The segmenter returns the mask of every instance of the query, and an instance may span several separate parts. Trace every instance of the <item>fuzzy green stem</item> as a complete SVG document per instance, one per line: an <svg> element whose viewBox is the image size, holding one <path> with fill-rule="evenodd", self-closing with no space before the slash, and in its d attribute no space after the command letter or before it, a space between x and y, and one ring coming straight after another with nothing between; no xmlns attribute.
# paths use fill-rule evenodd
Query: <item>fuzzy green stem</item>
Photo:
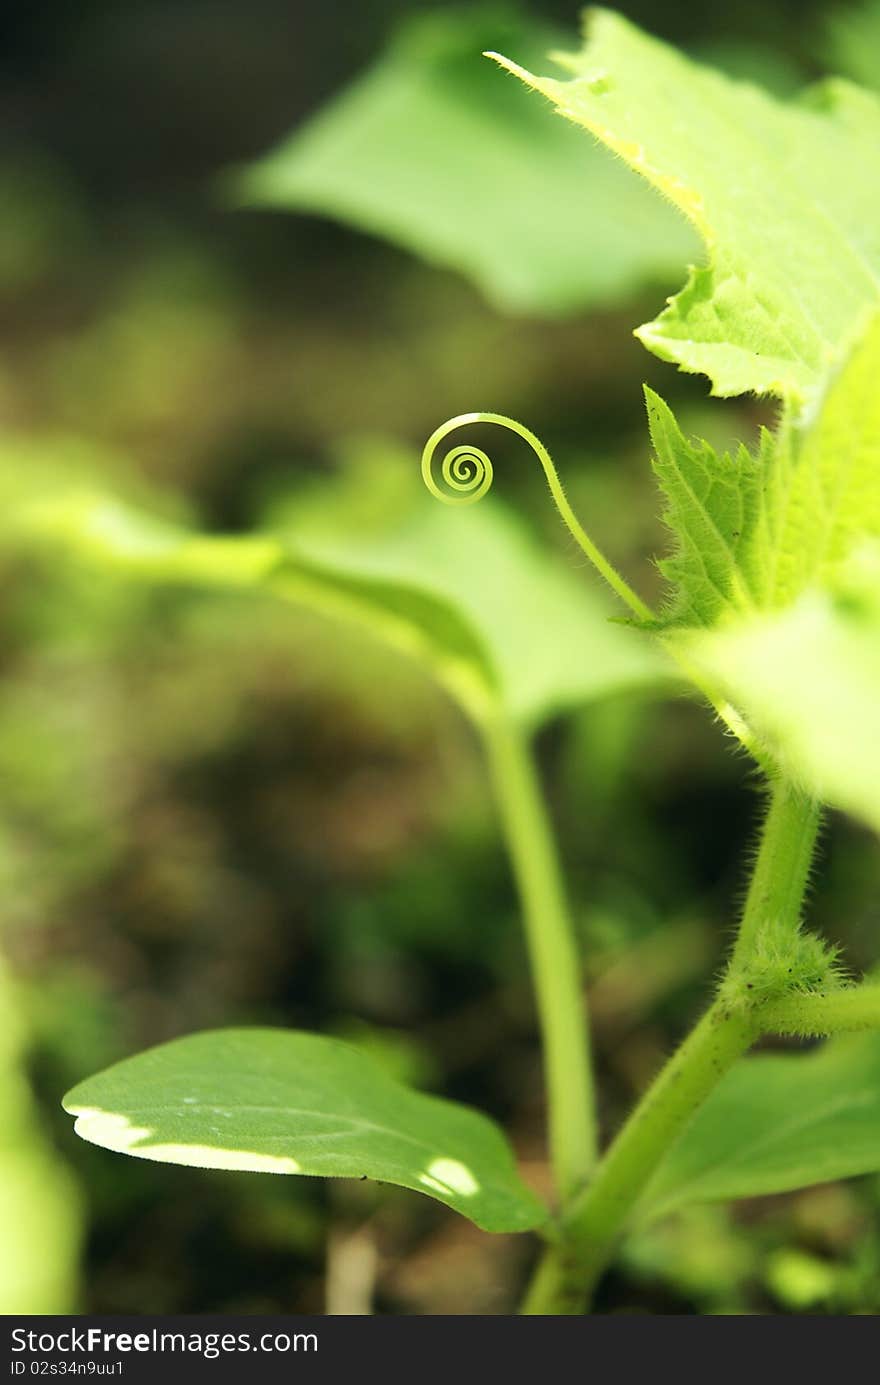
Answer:
<svg viewBox="0 0 880 1385"><path fill-rule="evenodd" d="M495 793L523 910L526 936L542 1032L551 1157L557 1193L562 1206L583 1189L596 1162L596 1131L585 996L581 981L581 966L565 894L560 865L530 747L523 733L500 716L483 727Z"/></svg>
<svg viewBox="0 0 880 1385"><path fill-rule="evenodd" d="M557 1307L544 1307L543 1312L581 1313L613 1251L622 1228L637 1199L660 1160L722 1076L751 1044L756 1036L754 1017L743 1010L731 1014L716 1004L711 1007L652 1084L615 1140L589 1189L574 1203L564 1220L562 1245L552 1248L525 1303L529 1313L541 1312L540 1301L552 1295Z"/></svg>
<svg viewBox="0 0 880 1385"><path fill-rule="evenodd" d="M569 1205L563 1218L559 1242L548 1250L527 1294L523 1311L530 1314L580 1314L612 1255L623 1228L647 1182L685 1126L722 1077L765 1028L764 1014L744 1004L732 1009L720 996L655 1079L610 1147L591 1185ZM793 939L797 931L819 820L819 809L808 797L780 780L773 787L732 965L745 964L766 920L791 925Z"/></svg>
<svg viewBox="0 0 880 1385"><path fill-rule="evenodd" d="M782 778L773 782L759 849L730 966L734 969L747 961L764 926L771 923L782 933L789 932L795 938L800 926L802 904L813 856L820 819L820 804Z"/></svg>
<svg viewBox="0 0 880 1385"><path fill-rule="evenodd" d="M761 1013L762 1029L766 1032L798 1035L804 1037L817 1037L842 1032L880 1029L880 983L866 983L821 994L792 994L763 1006Z"/></svg>

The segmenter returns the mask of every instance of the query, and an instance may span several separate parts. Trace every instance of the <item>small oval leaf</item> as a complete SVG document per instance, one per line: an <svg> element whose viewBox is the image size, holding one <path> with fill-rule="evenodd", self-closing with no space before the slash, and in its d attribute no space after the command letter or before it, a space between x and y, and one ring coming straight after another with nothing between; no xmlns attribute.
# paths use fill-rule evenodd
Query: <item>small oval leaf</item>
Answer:
<svg viewBox="0 0 880 1385"><path fill-rule="evenodd" d="M451 1102L409 1090L391 1078L361 1052L343 1041L305 1033L266 1029L232 1029L195 1034L162 1045L125 1060L75 1086L64 1099L64 1108L76 1118L75 1131L85 1140L108 1149L159 1162L244 1171L376 1179L422 1192L446 1204L489 1232L510 1232L531 1229L547 1219L546 1209L519 1178L512 1153L501 1131L487 1117Z"/></svg>

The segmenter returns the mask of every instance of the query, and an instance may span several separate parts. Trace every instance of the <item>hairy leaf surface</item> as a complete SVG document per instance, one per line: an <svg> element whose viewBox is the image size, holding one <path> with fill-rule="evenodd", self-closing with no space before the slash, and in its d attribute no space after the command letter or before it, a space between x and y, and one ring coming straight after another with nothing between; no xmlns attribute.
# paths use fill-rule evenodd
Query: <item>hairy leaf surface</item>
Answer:
<svg viewBox="0 0 880 1385"><path fill-rule="evenodd" d="M741 447L734 456L717 456L707 443L684 438L667 406L651 390L646 393L656 472L666 499L666 520L674 535L675 553L662 567L674 590L670 620L684 624L710 626L736 616L785 607L811 586L829 582L850 553L866 540L880 536L880 316L874 318L812 414L796 425L783 421L775 435L764 430L755 456Z"/></svg>

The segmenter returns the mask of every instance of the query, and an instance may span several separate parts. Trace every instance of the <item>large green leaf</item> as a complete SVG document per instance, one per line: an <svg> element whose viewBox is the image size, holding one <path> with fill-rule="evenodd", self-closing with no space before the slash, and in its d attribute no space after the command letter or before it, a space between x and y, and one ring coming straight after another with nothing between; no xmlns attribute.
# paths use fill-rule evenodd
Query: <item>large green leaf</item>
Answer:
<svg viewBox="0 0 880 1385"><path fill-rule="evenodd" d="M375 1179L407 1187L436 1198L488 1231L525 1231L545 1221L547 1211L518 1177L513 1157L501 1132L486 1117L459 1105L406 1089L355 1048L339 1040L309 1034L265 1029L239 1029L194 1034L136 1055L77 1085L64 1099L65 1109L76 1117L76 1132L85 1140L108 1149L159 1162L243 1171Z"/></svg>
<svg viewBox="0 0 880 1385"><path fill-rule="evenodd" d="M435 263L464 272L498 305L521 312L553 314L614 302L683 269L697 247L692 231L604 150L590 147L548 111L524 101L480 55L484 48L506 46L537 57L559 36L498 6L477 6L410 19L375 67L234 182L236 195L246 202L325 214L387 237Z"/></svg>
<svg viewBox="0 0 880 1385"><path fill-rule="evenodd" d="M464 513L436 504L422 485L415 458L384 443L360 456L351 474L322 484L314 501L277 511L271 531L235 536L204 535L178 521L166 520L108 494L82 463L80 450L63 449L70 464L62 474L41 462L39 446L9 443L6 455L0 449L0 483L7 539L41 545L140 580L265 591L362 625L427 665L477 720L501 711L529 727L555 713L624 687L643 686L668 677L668 666L637 632L609 623L612 607L591 582L542 550L497 499Z"/></svg>
<svg viewBox="0 0 880 1385"><path fill-rule="evenodd" d="M689 1203L734 1199L783 1192L817 1183L880 1171L880 1035L871 1034L836 1039L814 1053L790 1055L758 1055L742 1060L725 1077L694 1118L651 1181L640 1204L640 1214L654 1218Z"/></svg>
<svg viewBox="0 0 880 1385"><path fill-rule="evenodd" d="M558 59L573 74L570 80L537 77L505 58L502 63L551 99L561 113L587 128L669 198L693 222L707 246L707 264L692 270L687 284L656 320L637 333L652 351L688 371L708 374L715 394L770 393L800 402L815 397L869 309L880 301L880 101L841 80L825 84L797 103L782 103L750 84L737 82L697 64L607 10L590 11L588 41L582 53Z"/></svg>
<svg viewBox="0 0 880 1385"><path fill-rule="evenodd" d="M739 614L785 607L811 586L830 581L854 548L867 539L880 539L880 315L874 317L816 409L797 426L785 421L774 435L764 431L755 457L742 447L735 456L718 457L707 443L684 439L669 409L649 390L647 396L656 470L667 501L666 519L676 538L677 553L662 566L676 593L671 618L684 624L711 625Z"/></svg>

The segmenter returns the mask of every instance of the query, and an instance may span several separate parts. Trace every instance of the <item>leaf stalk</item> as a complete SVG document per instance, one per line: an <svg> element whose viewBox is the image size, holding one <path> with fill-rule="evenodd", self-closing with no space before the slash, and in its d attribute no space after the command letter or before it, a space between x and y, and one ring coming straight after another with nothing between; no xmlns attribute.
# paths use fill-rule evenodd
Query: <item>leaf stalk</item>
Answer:
<svg viewBox="0 0 880 1385"><path fill-rule="evenodd" d="M582 1190L593 1171L598 1153L586 999L581 978L582 968L565 891L561 867L531 749L524 732L500 714L484 725L484 737L498 809L523 909L526 937L542 1031L551 1157L557 1194L563 1206Z"/></svg>

